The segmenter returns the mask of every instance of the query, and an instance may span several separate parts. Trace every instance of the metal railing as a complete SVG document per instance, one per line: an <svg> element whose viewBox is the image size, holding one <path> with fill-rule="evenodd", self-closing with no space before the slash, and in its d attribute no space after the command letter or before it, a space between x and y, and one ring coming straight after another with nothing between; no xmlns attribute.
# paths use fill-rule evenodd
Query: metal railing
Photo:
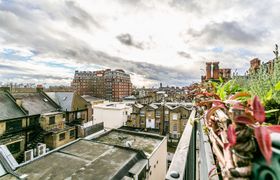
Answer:
<svg viewBox="0 0 280 180"><path fill-rule="evenodd" d="M186 126L180 140L174 155L168 171L166 175L166 179L169 180L176 180L191 179L195 179L196 173L196 156L196 152L195 154L196 148L196 121L194 121L196 113L196 109L193 109L189 118Z"/></svg>
<svg viewBox="0 0 280 180"><path fill-rule="evenodd" d="M196 116L196 110L195 107L192 111L184 130L174 155L168 171L166 175L166 180L186 180L205 179L218 180L219 178L217 172L212 150L206 132L203 131L204 121L202 118Z"/></svg>

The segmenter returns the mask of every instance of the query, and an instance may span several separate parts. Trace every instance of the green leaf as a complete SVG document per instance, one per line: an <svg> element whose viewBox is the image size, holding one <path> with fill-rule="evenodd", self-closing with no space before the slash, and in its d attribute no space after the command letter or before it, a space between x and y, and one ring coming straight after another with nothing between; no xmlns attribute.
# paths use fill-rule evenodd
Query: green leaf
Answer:
<svg viewBox="0 0 280 180"><path fill-rule="evenodd" d="M265 110L265 114L270 114L271 113L278 112L280 110L278 109L274 109L266 111Z"/></svg>
<svg viewBox="0 0 280 180"><path fill-rule="evenodd" d="M278 91L280 90L280 80L275 86L275 90Z"/></svg>
<svg viewBox="0 0 280 180"><path fill-rule="evenodd" d="M224 82L222 78L220 76L219 79L220 83L223 83Z"/></svg>
<svg viewBox="0 0 280 180"><path fill-rule="evenodd" d="M267 93L265 97L265 100L268 101L272 99L273 92L271 88Z"/></svg>

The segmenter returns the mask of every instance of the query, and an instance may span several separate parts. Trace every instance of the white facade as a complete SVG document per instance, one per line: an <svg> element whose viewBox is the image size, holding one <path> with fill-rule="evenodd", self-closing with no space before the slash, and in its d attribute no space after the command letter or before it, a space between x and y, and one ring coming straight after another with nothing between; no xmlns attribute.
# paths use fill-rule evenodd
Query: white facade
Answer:
<svg viewBox="0 0 280 180"><path fill-rule="evenodd" d="M155 119L153 119L147 118L146 121L146 128L155 128Z"/></svg>
<svg viewBox="0 0 280 180"><path fill-rule="evenodd" d="M150 180L164 180L165 178L166 173L167 169L167 140L166 136L163 140L153 152L148 158L149 160L149 164L150 168L148 172L147 173L147 179Z"/></svg>
<svg viewBox="0 0 280 180"><path fill-rule="evenodd" d="M93 120L94 124L100 123L102 122L104 123L104 127L108 129L118 128L126 124L128 117L131 113L132 111L132 107L127 105L123 103L106 103L102 104L94 105L93 109L93 113L94 115Z"/></svg>

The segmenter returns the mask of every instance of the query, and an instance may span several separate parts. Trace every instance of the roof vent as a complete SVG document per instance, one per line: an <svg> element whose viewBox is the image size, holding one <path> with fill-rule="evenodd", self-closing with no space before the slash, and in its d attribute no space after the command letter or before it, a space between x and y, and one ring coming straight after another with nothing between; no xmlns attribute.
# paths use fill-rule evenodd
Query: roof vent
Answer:
<svg viewBox="0 0 280 180"><path fill-rule="evenodd" d="M126 147L132 147L132 142L130 141L126 141L125 144Z"/></svg>
<svg viewBox="0 0 280 180"><path fill-rule="evenodd" d="M67 97L68 96L63 97L63 101L64 101L68 98Z"/></svg>
<svg viewBox="0 0 280 180"><path fill-rule="evenodd" d="M43 100L44 102L48 102L48 101L45 97Z"/></svg>

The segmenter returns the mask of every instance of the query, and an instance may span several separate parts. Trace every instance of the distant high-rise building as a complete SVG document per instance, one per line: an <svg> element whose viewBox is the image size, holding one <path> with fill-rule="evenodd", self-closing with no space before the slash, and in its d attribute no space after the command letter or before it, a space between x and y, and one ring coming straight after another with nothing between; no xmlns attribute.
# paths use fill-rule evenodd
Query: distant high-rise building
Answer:
<svg viewBox="0 0 280 180"><path fill-rule="evenodd" d="M76 92L81 95L91 95L100 98L106 99L112 101L121 101L123 97L130 96L132 92L132 85L130 77L131 76L123 71L124 70L118 69L114 70L106 69L107 70L93 71L75 71L75 73L73 81L72 81L71 85L75 91Z"/></svg>

